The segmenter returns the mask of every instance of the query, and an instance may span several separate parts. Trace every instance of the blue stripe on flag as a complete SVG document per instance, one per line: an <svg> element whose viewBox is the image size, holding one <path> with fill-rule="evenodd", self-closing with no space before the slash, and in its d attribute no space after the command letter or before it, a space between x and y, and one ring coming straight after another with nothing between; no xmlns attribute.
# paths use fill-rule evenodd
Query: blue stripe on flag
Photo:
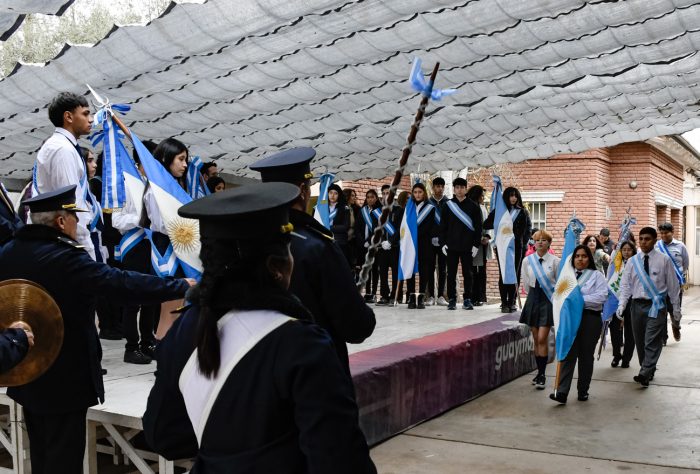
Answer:
<svg viewBox="0 0 700 474"><path fill-rule="evenodd" d="M417 239L418 231L417 214L414 199L408 198L400 229L399 265L398 280L405 280L409 279L418 273L418 261L417 257L418 245Z"/></svg>

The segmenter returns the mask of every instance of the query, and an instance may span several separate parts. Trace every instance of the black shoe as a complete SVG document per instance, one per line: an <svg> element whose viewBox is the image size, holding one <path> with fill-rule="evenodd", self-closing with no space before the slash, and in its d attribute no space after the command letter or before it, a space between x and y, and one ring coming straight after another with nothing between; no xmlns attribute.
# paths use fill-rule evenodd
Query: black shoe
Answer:
<svg viewBox="0 0 700 474"><path fill-rule="evenodd" d="M676 342L680 342L681 338L681 336L680 327L672 326L672 330L674 338L674 339Z"/></svg>
<svg viewBox="0 0 700 474"><path fill-rule="evenodd" d="M450 299L448 305L447 309L450 310L456 310L456 299Z"/></svg>
<svg viewBox="0 0 700 474"><path fill-rule="evenodd" d="M410 295L408 298L408 309L416 309L416 296L414 295Z"/></svg>
<svg viewBox="0 0 700 474"><path fill-rule="evenodd" d="M123 336L119 331L112 329L105 329L100 331L99 336L100 339L109 340L120 340L124 337Z"/></svg>
<svg viewBox="0 0 700 474"><path fill-rule="evenodd" d="M508 312L510 313L517 312L517 307L514 305L510 305L509 309L508 307Z"/></svg>
<svg viewBox="0 0 700 474"><path fill-rule="evenodd" d="M473 310L474 308L470 300L469 299L465 299L462 307L465 310Z"/></svg>
<svg viewBox="0 0 700 474"><path fill-rule="evenodd" d="M621 366L621 368L629 368L630 366L628 361L622 361Z"/></svg>
<svg viewBox="0 0 700 474"><path fill-rule="evenodd" d="M150 344L152 345L145 345L140 347L140 352L145 355L151 358L151 359L155 359L155 344Z"/></svg>
<svg viewBox="0 0 700 474"><path fill-rule="evenodd" d="M501 305L500 309L501 313L509 313L510 311L509 306L505 305Z"/></svg>
<svg viewBox="0 0 700 474"><path fill-rule="evenodd" d="M566 404L567 402L567 394L561 393L562 392L557 392L555 393L551 393L549 396L550 399L555 401L561 404Z"/></svg>
<svg viewBox="0 0 700 474"><path fill-rule="evenodd" d="M417 309L425 309L424 296L424 295L420 294L422 295L418 295L417 304Z"/></svg>
<svg viewBox="0 0 700 474"><path fill-rule="evenodd" d="M389 303L389 299L384 297L381 297L379 301L376 302L376 305L380 306L384 305L388 305Z"/></svg>
<svg viewBox="0 0 700 474"><path fill-rule="evenodd" d="M578 401L587 401L589 397L589 394L586 392L579 392L578 395Z"/></svg>
<svg viewBox="0 0 700 474"><path fill-rule="evenodd" d="M364 301L367 303L374 303L375 301L375 296L373 295L365 295L364 297Z"/></svg>
<svg viewBox="0 0 700 474"><path fill-rule="evenodd" d="M668 336L667 336L665 337L664 337L662 341L662 345L665 347L667 344Z"/></svg>
<svg viewBox="0 0 700 474"><path fill-rule="evenodd" d="M648 378L643 376L640 374L641 375L634 376L633 379L636 382L640 383L642 387L646 387L645 388L649 386L649 380Z"/></svg>
<svg viewBox="0 0 700 474"><path fill-rule="evenodd" d="M619 365L621 358L620 356L614 356L612 361L611 363L611 367L615 368Z"/></svg>
<svg viewBox="0 0 700 474"><path fill-rule="evenodd" d="M543 373L537 377L536 388L539 390L544 390L546 385L546 377Z"/></svg>
<svg viewBox="0 0 700 474"><path fill-rule="evenodd" d="M131 351L126 351L124 355L124 362L127 363L144 365L146 364L150 364L152 360L151 358L144 354L139 350L135 350Z"/></svg>
<svg viewBox="0 0 700 474"><path fill-rule="evenodd" d="M536 385L540 375L538 373L532 380L532 382L531 380L532 385Z"/></svg>
<svg viewBox="0 0 700 474"><path fill-rule="evenodd" d="M108 369L103 369L105 368L101 369L101 373L103 376L106 375L108 371L106 370Z"/></svg>
<svg viewBox="0 0 700 474"><path fill-rule="evenodd" d="M473 306L482 306L484 303L480 301L477 301L473 303Z"/></svg>

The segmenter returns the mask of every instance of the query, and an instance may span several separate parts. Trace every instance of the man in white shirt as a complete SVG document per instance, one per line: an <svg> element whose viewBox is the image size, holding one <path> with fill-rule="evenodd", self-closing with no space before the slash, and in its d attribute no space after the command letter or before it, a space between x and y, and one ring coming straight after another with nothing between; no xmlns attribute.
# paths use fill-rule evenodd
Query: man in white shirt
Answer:
<svg viewBox="0 0 700 474"><path fill-rule="evenodd" d="M674 264L676 277L678 279L680 288L679 297L679 306L682 305L683 287L686 283L686 279L689 267L689 255L684 243L674 238L674 226L670 222L666 222L658 226L659 235L659 239L656 244L659 251L669 256ZM675 341L679 342L681 338L680 325L680 315L676 316L675 313L671 313L671 323ZM663 341L665 346L668 338L667 329L665 327Z"/></svg>
<svg viewBox="0 0 700 474"><path fill-rule="evenodd" d="M54 98L48 108L49 118L56 128L52 136L48 138L39 151L36 164L36 191L41 194L53 191L69 185L76 185L76 207L84 209L91 209L91 205L87 201L88 183L86 166L79 152L78 138L89 133L93 122L93 117L86 99L73 93L63 92ZM77 235L77 240L94 260L95 256L95 250L90 235L90 227L93 213L81 213L78 224Z"/></svg>
<svg viewBox="0 0 700 474"><path fill-rule="evenodd" d="M670 258L655 248L657 233L653 227L645 227L640 230L639 241L640 252L628 261L620 284L618 314L620 320L630 296L632 326L637 352L641 368L639 374L633 378L644 387L648 387L649 381L653 379L657 363L661 353L663 332L667 322L667 316L669 309L680 318L679 284ZM666 307L670 304L671 308Z"/></svg>

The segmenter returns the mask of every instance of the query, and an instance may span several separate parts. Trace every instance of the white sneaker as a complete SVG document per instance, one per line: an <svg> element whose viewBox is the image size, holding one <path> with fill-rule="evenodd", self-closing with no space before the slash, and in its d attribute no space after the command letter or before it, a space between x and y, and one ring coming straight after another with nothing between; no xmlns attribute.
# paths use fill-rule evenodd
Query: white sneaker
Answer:
<svg viewBox="0 0 700 474"><path fill-rule="evenodd" d="M435 301L433 297L429 297L425 302L424 304L427 306L430 306L435 305Z"/></svg>
<svg viewBox="0 0 700 474"><path fill-rule="evenodd" d="M440 296L437 301L437 305L442 306L448 306L448 303L443 296Z"/></svg>

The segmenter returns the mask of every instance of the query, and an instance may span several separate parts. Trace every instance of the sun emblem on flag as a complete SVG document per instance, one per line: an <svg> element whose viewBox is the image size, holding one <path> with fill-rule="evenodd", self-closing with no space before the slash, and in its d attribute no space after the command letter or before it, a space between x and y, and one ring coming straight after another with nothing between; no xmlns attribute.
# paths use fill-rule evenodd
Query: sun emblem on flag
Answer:
<svg viewBox="0 0 700 474"><path fill-rule="evenodd" d="M511 235L513 234L513 230L511 226L507 226L508 225L501 227L502 228L498 231L502 234L500 235Z"/></svg>
<svg viewBox="0 0 700 474"><path fill-rule="evenodd" d="M402 227L400 231L400 238L403 239L404 239L405 235L405 228Z"/></svg>
<svg viewBox="0 0 700 474"><path fill-rule="evenodd" d="M168 222L166 227L174 250L177 253L185 253L195 251L198 243L199 243L199 228L198 221L191 219L187 219L176 217Z"/></svg>
<svg viewBox="0 0 700 474"><path fill-rule="evenodd" d="M557 282L555 290L555 296L560 297L565 294L573 288L574 284L570 279L562 279Z"/></svg>

